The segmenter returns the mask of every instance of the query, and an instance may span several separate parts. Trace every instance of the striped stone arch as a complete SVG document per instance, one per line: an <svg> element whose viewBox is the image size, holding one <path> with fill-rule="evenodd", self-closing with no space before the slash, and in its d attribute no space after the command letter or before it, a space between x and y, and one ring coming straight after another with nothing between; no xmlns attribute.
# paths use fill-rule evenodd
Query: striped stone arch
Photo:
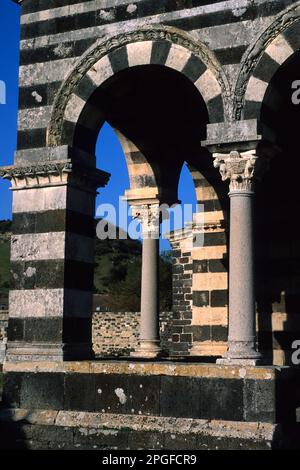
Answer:
<svg viewBox="0 0 300 470"><path fill-rule="evenodd" d="M153 170L153 166L149 164L148 160L135 144L126 137L118 130L114 129L119 141L125 156L128 172L130 183L130 191L126 191L126 196L130 198L130 194L134 195L134 197L144 199L155 199L160 191L158 179Z"/></svg>
<svg viewBox="0 0 300 470"><path fill-rule="evenodd" d="M190 163L186 163L194 183L197 203L204 206L205 217L208 224L219 225L221 222L226 220L226 216L225 212L228 208L228 189L226 185L219 177L214 168L206 169L205 174Z"/></svg>
<svg viewBox="0 0 300 470"><path fill-rule="evenodd" d="M300 49L300 1L297 2L282 12L260 37L246 52L243 59L235 91L235 99L233 111L235 120L245 119L259 118L262 104L267 89L272 78L280 67L297 51Z"/></svg>
<svg viewBox="0 0 300 470"><path fill-rule="evenodd" d="M52 146L62 145L63 141L64 128L68 128L69 142L63 143L72 143L76 125L82 112L93 92L112 76L120 71L130 67L153 64L165 66L181 72L193 82L205 101L211 123L229 120L229 107L227 100L229 93L229 86L226 76L214 54L203 43L196 41L184 32L171 27L161 26L147 26L135 31L123 33L105 40L101 39L82 56L61 87L55 101L51 118L47 131L47 145Z"/></svg>

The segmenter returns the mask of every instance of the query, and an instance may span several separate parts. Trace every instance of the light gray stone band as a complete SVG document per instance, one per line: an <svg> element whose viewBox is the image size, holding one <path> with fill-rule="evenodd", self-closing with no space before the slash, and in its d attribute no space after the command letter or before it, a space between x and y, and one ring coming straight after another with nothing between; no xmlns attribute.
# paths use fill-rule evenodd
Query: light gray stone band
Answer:
<svg viewBox="0 0 300 470"><path fill-rule="evenodd" d="M208 5L185 9L173 12L158 14L147 17L147 24L166 24L177 19L191 18L195 16L221 12L225 10L233 10L237 8L236 0L229 0L231 1L219 2L216 4ZM84 29L84 38L93 37L104 37L109 33L116 33L131 29L136 29L145 24L145 18L138 18L125 21L121 21L113 24L103 25ZM37 37L34 41L35 47L43 47L52 44L68 41L74 41L82 39L83 34L82 30L75 30L75 31L45 36ZM31 39L21 40L21 48L29 47L33 43ZM249 6L248 0L242 0L239 5L240 8ZM259 3L262 0L255 0L255 3Z"/></svg>
<svg viewBox="0 0 300 470"><path fill-rule="evenodd" d="M57 232L44 233L13 235L12 238L11 261L20 261L24 260L28 261L47 260L69 259L76 261L81 261L89 263L93 263L94 259L94 239L73 233Z"/></svg>
<svg viewBox="0 0 300 470"><path fill-rule="evenodd" d="M52 317L65 317L89 318L91 314L92 307L91 302L92 296L91 292L60 288L62 289L46 289L20 290L11 290L9 300L10 309L9 314L11 318L24 318L33 317L37 318Z"/></svg>

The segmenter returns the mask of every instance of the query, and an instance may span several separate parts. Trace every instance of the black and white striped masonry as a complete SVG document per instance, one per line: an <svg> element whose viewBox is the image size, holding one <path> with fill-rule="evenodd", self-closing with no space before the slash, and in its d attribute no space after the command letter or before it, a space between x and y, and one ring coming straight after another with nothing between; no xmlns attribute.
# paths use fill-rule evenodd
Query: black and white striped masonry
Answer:
<svg viewBox="0 0 300 470"><path fill-rule="evenodd" d="M7 357L11 359L23 359L28 357L60 359L61 358L92 357L91 320L94 260L95 204L95 192L98 186L105 185L109 176L106 172L85 167L70 159L24 165L17 167L5 167L1 169L1 176L11 181L14 195L13 210L13 230L11 250L11 284L9 304L10 312Z"/></svg>
<svg viewBox="0 0 300 470"><path fill-rule="evenodd" d="M169 67L182 72L192 81L201 92L210 113L211 122L223 121L224 117L222 89L226 90L226 83L221 69L214 57L204 45L197 45L183 33L168 28L154 27L122 34L105 41L98 41L77 63L70 59L64 59L20 67L20 96L24 102L31 103L30 108L24 108L20 103L19 126L19 148L41 147L47 143L51 145L56 145L60 142L72 145L76 126L86 127L83 110L87 106L91 108L100 108L93 100L93 92L108 79L126 68L141 65L154 64ZM61 83L60 79L70 69L67 65L71 61L75 66L57 93ZM98 127L86 130L98 134ZM55 93L56 97L53 105Z"/></svg>
<svg viewBox="0 0 300 470"><path fill-rule="evenodd" d="M18 149L15 158L16 166L35 166L44 161L74 160L74 154L79 155L83 166L93 167L96 141L103 123L107 121L115 128L125 154L131 185L126 194L127 200L142 203L146 201L176 202L179 176L184 160L188 163L194 180L198 202L204 204L206 221L204 246L193 251L178 249L178 273L174 273L174 282L179 283L185 279L187 285L178 285L177 302L188 310L178 321L186 322L187 329L180 329L186 352L194 341L199 354L215 354L225 347L227 319L227 240L226 225L222 222L228 218L227 188L212 167L209 152L205 153L201 144L213 130L214 139L208 143L217 152L224 153L233 145L248 151L254 145L275 153L269 139L272 132L278 137L276 122L286 96L276 76L287 70L281 77L289 77L289 64L293 63L294 74L300 47L300 1L286 0L227 0L181 0L177 1L135 0L22 0L21 5L21 33ZM92 258L88 248L92 239L92 220L94 213L94 195L70 184L52 187L39 180L36 186L14 191L14 241L12 254L11 338L30 338L32 312L27 305L34 305L39 317L48 316L53 319L53 311L68 312L68 293L74 302L69 311L76 312L84 295L90 295ZM39 310L40 294L43 290L59 293L46 302L45 310ZM273 323L281 326L285 307L281 306ZM35 243L43 249L43 257L32 249ZM87 252L77 256L76 242ZM130 86L140 90L133 101ZM84 277L68 274L76 272L85 273ZM156 99L162 105L150 107ZM20 323L19 315L29 323Z"/></svg>
<svg viewBox="0 0 300 470"><path fill-rule="evenodd" d="M240 120L241 116L245 119L259 118L265 95L271 80L282 65L296 53L300 47L300 39L299 34L300 24L300 7L299 2L293 2L296 3L279 15L275 20L263 33L254 44L249 47L242 60L240 73L237 81L235 93L235 118Z"/></svg>

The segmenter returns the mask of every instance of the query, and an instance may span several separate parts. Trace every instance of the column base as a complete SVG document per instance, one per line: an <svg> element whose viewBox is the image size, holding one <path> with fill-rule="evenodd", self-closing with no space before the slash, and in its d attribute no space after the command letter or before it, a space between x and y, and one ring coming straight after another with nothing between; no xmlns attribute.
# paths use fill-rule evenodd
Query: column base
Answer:
<svg viewBox="0 0 300 470"><path fill-rule="evenodd" d="M44 343L26 343L8 342L7 346L6 357L6 362L27 361L61 361L84 360L90 360L94 358L94 353L92 349L92 345L88 343L74 343L66 344Z"/></svg>
<svg viewBox="0 0 300 470"><path fill-rule="evenodd" d="M249 342L245 341L233 341L228 343L228 349L224 356L216 361L217 364L226 365L234 365L255 366L261 364L262 358L260 353L255 350L254 342L252 341Z"/></svg>
<svg viewBox="0 0 300 470"><path fill-rule="evenodd" d="M160 346L160 341L155 341L141 340L139 345L137 349L134 351L130 353L130 356L134 358L146 358L144 359L158 358L164 355L164 353Z"/></svg>

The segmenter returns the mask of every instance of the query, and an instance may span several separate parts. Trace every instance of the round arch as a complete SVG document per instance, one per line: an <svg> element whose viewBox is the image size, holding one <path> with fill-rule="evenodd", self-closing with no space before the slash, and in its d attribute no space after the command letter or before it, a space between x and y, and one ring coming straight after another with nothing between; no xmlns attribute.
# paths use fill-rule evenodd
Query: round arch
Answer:
<svg viewBox="0 0 300 470"><path fill-rule="evenodd" d="M237 81L234 96L233 118L236 120L245 119L259 118L262 104L266 91L271 80L277 71L300 47L300 1L298 1L279 14L272 24L268 27L255 43L250 46L246 52L242 61L241 68Z"/></svg>
<svg viewBox="0 0 300 470"><path fill-rule="evenodd" d="M127 166L130 183L130 190L126 190L126 196L130 198L130 194L134 193L135 197L139 197L154 199L160 194L160 190L158 178L154 171L153 167L145 156L133 142L122 134L116 127L114 130L118 138L124 154Z"/></svg>
<svg viewBox="0 0 300 470"><path fill-rule="evenodd" d="M64 128L69 127L68 143L72 146L73 130L91 95L107 80L119 72L128 68L143 65L158 65L167 67L182 73L193 83L200 93L206 105L211 123L227 121L229 117L229 106L227 101L229 94L229 86L226 76L214 54L203 43L196 41L187 34L175 28L163 26L148 26L135 31L123 33L105 40L100 40L82 56L62 85L54 104L51 119L47 131L47 146L60 146L63 140Z"/></svg>

